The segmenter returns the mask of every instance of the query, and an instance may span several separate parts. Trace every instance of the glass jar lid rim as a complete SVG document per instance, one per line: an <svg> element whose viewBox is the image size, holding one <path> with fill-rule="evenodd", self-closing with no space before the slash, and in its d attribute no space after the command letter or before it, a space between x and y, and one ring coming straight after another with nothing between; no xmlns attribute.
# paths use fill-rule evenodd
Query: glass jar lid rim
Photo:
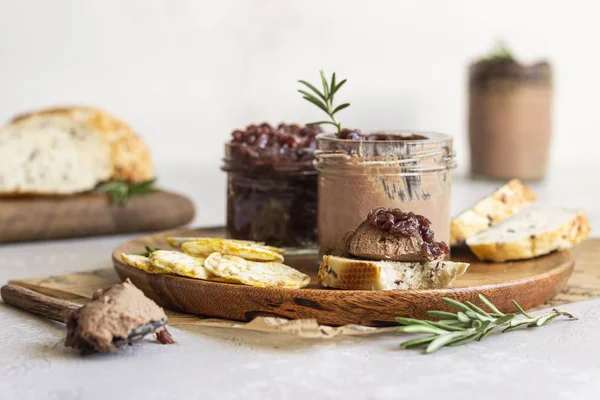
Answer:
<svg viewBox="0 0 600 400"><path fill-rule="evenodd" d="M372 140L366 139L362 140L344 139L338 138L335 133L331 132L321 133L316 136L317 140L324 140L343 143L393 143L412 143L416 144L431 143L438 143L454 139L449 135L433 131L403 130L388 130L382 129L380 130L372 130L362 131L362 134L376 134L397 135L401 138L393 140ZM410 139L406 138L411 135L425 136L425 139Z"/></svg>

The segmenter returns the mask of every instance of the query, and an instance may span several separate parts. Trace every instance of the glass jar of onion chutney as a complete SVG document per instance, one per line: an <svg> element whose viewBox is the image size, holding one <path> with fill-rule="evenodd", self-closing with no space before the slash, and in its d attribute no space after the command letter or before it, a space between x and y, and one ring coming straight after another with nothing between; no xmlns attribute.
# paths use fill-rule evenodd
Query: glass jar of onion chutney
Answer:
<svg viewBox="0 0 600 400"><path fill-rule="evenodd" d="M450 193L451 171L454 167L454 156L451 137L440 133L382 132L364 133L346 130L339 137L333 134L322 134L317 137L318 149L315 153L315 165L318 172L318 188L319 192L318 211L319 254L340 255L344 253L343 242L344 236L363 222L371 210L379 207L400 209L422 215L429 219L437 240L449 243L450 233Z"/></svg>
<svg viewBox="0 0 600 400"><path fill-rule="evenodd" d="M226 143L223 170L227 172L227 232L231 238L264 242L272 246L305 248L316 246L317 214L317 173L313 165L313 155L316 148L316 135L321 131L318 126L281 125L273 127L266 123L259 125L250 125L244 130L233 131L230 143Z"/></svg>

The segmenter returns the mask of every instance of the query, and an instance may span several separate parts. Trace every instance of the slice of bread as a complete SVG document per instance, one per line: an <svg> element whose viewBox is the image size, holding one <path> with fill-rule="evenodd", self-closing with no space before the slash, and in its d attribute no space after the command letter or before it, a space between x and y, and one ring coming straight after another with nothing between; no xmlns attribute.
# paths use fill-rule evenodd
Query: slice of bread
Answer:
<svg viewBox="0 0 600 400"><path fill-rule="evenodd" d="M466 239L479 233L515 214L536 200L537 196L525 185L519 179L513 179L495 191L490 195L480 200L471 208L463 212L451 221L451 229L450 246L463 245Z"/></svg>
<svg viewBox="0 0 600 400"><path fill-rule="evenodd" d="M40 122L34 126L12 126L0 130L0 194L69 194L89 190L95 187L98 182L108 179L110 175L110 154L108 145L98 135L86 134L75 141L65 128L54 125L46 125Z"/></svg>
<svg viewBox="0 0 600 400"><path fill-rule="evenodd" d="M17 117L8 125L0 129L0 194L70 194L86 191L95 187L98 183L109 180L122 180L132 182L142 182L153 178L153 168L149 150L139 137L123 122L100 110L86 107L68 107L43 110Z"/></svg>
<svg viewBox="0 0 600 400"><path fill-rule="evenodd" d="M567 209L553 206L532 206L497 225L475 236L468 238L466 243L474 254L480 259L500 262L510 260L527 259L546 254L556 250L568 249L587 238L591 230L587 216L583 211Z"/></svg>
<svg viewBox="0 0 600 400"><path fill-rule="evenodd" d="M359 260L325 255L321 264L318 273L319 282L322 286L342 289L363 290L397 290L443 288L448 286L458 277L465 273L470 264L444 261L423 262L425 263L412 262L375 261Z"/></svg>

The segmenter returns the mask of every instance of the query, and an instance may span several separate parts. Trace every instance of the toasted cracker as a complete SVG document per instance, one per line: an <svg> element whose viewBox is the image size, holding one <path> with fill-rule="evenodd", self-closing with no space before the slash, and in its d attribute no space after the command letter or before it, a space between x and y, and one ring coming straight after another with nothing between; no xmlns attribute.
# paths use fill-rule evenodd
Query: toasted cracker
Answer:
<svg viewBox="0 0 600 400"><path fill-rule="evenodd" d="M283 255L277 250L283 251L283 249L277 249L272 247L255 244L242 243L228 239L214 238L201 238L193 241L187 241L182 244L182 249L184 252L194 256L202 256L206 257L215 252L218 252L227 255L237 256L252 261L270 261L283 262Z"/></svg>
<svg viewBox="0 0 600 400"><path fill-rule="evenodd" d="M183 243L192 241L210 239L214 239L207 237L167 237L166 242L171 246L175 248L180 249ZM264 242L258 242L246 240L230 239L226 239L233 242L236 242L241 244L258 245L264 245ZM216 239L224 239L222 238L213 238Z"/></svg>
<svg viewBox="0 0 600 400"><path fill-rule="evenodd" d="M212 273L221 277L251 286L264 287L299 288L307 286L310 282L310 277L286 265L276 262L259 262L246 260L240 257L230 255L226 255L216 252L208 257L204 263L205 267Z"/></svg>
<svg viewBox="0 0 600 400"><path fill-rule="evenodd" d="M163 270L165 269L158 268L152 265L148 257L142 255L134 254L126 254L122 253L121 258L125 263L133 267L144 271L148 273L155 274L159 274L168 273L168 271Z"/></svg>
<svg viewBox="0 0 600 400"><path fill-rule="evenodd" d="M155 267L163 270L164 271L191 278L220 282L232 283L236 283L236 281L225 279L217 275L213 274L204 267L205 257L194 257L178 251L159 250L152 253L149 258L150 263Z"/></svg>

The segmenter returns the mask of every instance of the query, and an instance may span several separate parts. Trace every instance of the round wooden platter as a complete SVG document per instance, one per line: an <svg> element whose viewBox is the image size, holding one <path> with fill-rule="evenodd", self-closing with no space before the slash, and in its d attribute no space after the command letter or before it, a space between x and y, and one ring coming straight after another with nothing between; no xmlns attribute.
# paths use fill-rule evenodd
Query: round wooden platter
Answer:
<svg viewBox="0 0 600 400"><path fill-rule="evenodd" d="M301 289L263 288L234 284L205 281L167 274L149 274L124 264L119 257L121 253L143 253L146 245L163 249L169 249L165 239L169 236L200 236L221 237L224 233L221 227L195 230L187 229L172 230L138 238L123 244L113 251L113 265L122 280L128 278L149 297L166 309L203 316L242 321L248 321L258 316L268 316L294 319L315 318L322 324L333 325L356 324L372 326L392 325L396 316L427 318L426 311L432 309L449 310L439 299L445 296L460 301L470 301L481 306L477 296L481 292L503 312L515 311L511 301L515 300L526 309L537 307L558 293L571 275L574 264L571 252L563 251L526 261L502 263L486 263L477 261L468 251L453 251L452 256L453 261L466 261L471 263L468 271L449 288L428 290L414 290L368 291L328 289L320 287L317 280L318 261L315 254L299 256L287 256L285 263L311 276L311 286Z"/></svg>

